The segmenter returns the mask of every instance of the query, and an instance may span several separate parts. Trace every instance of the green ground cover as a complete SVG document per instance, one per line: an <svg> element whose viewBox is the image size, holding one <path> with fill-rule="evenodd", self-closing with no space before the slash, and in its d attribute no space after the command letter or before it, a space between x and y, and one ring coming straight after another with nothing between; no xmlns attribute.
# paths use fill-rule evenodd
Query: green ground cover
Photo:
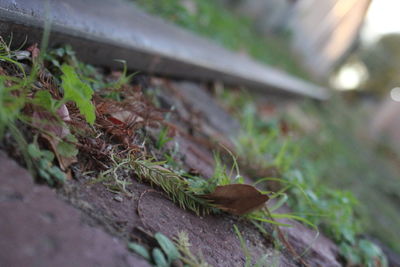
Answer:
<svg viewBox="0 0 400 267"><path fill-rule="evenodd" d="M284 112L280 115L267 119L260 115L260 108L264 103L258 103L255 97L242 92L234 92L226 90L219 94L220 101L237 116L245 130L234 140L238 154L252 164L251 170L278 168L277 175L282 188L286 188L287 198L286 202L293 210L295 214L302 216L317 226L326 234L337 243L343 256L350 262L367 266L374 266L378 251L372 243L363 237L365 234L378 238L398 252L398 228L400 216L398 212L398 200L400 182L387 159L376 151L372 144L360 137L360 131L365 133L363 116L354 110L351 114L347 104L341 99L336 98L322 106L307 102L297 106L295 112ZM287 125L288 129L282 129L283 124ZM298 119L300 113L303 119Z"/></svg>

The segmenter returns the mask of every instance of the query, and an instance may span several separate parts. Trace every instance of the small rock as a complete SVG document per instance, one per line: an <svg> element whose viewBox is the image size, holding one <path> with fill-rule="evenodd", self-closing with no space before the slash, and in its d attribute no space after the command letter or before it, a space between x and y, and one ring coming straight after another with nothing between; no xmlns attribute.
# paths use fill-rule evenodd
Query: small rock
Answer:
<svg viewBox="0 0 400 267"><path fill-rule="evenodd" d="M21 60L26 59L30 57L30 52L28 51L16 51L14 54L17 60Z"/></svg>
<svg viewBox="0 0 400 267"><path fill-rule="evenodd" d="M114 200L118 202L122 202L123 200L124 199L120 196L118 195L114 197Z"/></svg>

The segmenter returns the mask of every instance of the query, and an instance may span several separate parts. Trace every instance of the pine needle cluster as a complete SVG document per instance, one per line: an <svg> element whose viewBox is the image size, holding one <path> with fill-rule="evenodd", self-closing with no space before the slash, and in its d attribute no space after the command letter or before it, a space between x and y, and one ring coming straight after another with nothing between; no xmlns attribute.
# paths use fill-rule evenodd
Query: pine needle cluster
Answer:
<svg viewBox="0 0 400 267"><path fill-rule="evenodd" d="M180 175L160 166L165 162L156 162L146 159L135 159L131 161L131 165L139 180L148 182L153 186L160 187L163 191L167 193L170 198L182 208L193 211L198 215L206 215L211 213L216 209L208 202L195 195L189 188L188 180Z"/></svg>

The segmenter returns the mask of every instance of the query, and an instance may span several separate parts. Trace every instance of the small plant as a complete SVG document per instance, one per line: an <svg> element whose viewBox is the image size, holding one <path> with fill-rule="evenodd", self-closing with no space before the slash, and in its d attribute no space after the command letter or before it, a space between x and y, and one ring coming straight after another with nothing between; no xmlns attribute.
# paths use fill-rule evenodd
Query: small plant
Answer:
<svg viewBox="0 0 400 267"><path fill-rule="evenodd" d="M175 261L179 259L180 254L174 243L167 237L161 233L156 233L153 237L157 240L159 247L152 248L151 255L148 250L142 246L136 243L129 243L128 248L142 256L150 262L152 262L158 267L168 267L172 265Z"/></svg>
<svg viewBox="0 0 400 267"><path fill-rule="evenodd" d="M183 231L178 233L178 235L174 240L175 243L177 247L181 254L180 259L183 263L189 266L198 267L211 267L204 259L201 252L199 256L194 255L190 250L191 244L189 241L188 233Z"/></svg>
<svg viewBox="0 0 400 267"><path fill-rule="evenodd" d="M341 253L348 261L349 265L354 266L360 266L373 267L377 266L384 267L388 266L387 260L384 254L380 248L376 245L370 241L365 239L359 239L351 245L347 243L342 243L339 248Z"/></svg>
<svg viewBox="0 0 400 267"><path fill-rule="evenodd" d="M19 83L17 85L9 87L5 86L5 83L10 80L13 80L14 82L20 82L20 79L13 79L6 77L0 77L0 139L2 139L5 131L10 125L14 124L16 120L20 117L20 113L25 104L25 97L19 97L18 94L19 94L18 90L20 87Z"/></svg>
<svg viewBox="0 0 400 267"><path fill-rule="evenodd" d="M75 53L70 45L66 45L61 47L49 50L45 53L43 57L45 61L49 63L48 66L49 70L57 77L63 74L61 69L63 64L69 65L74 69L78 76L82 81L86 83L95 90L100 90L100 89L108 87L108 84L104 82L103 75L95 68L92 65L86 64L78 60Z"/></svg>
<svg viewBox="0 0 400 267"><path fill-rule="evenodd" d="M133 194L127 189L128 185L133 184L125 178L122 177L125 175L125 177L127 173L124 174L123 172L128 172L131 160L129 156L125 159L121 159L117 158L115 154L111 152L110 160L111 158L111 167L105 171L101 172L98 178L92 181L91 184L101 182L105 185L108 190L116 194L121 192L125 194L130 198Z"/></svg>
<svg viewBox="0 0 400 267"><path fill-rule="evenodd" d="M236 151L241 157L241 161L249 169L266 169L272 167L276 167L282 172L288 169L295 159L296 158L299 147L290 137L282 137L278 120L273 120L267 123L258 117L255 105L249 99L248 102L243 104L240 119L243 128L239 135L234 140Z"/></svg>
<svg viewBox="0 0 400 267"><path fill-rule="evenodd" d="M170 150L163 153L163 158L165 161L164 167L169 168L177 172L179 172L182 174L186 173L183 170L182 162L177 161L176 158L179 154L179 143L175 141L174 140L174 144L173 149L170 149Z"/></svg>
<svg viewBox="0 0 400 267"><path fill-rule="evenodd" d="M164 267L175 266L177 261L180 260L187 266L194 267L208 267L209 265L202 259L195 256L190 250L190 245L187 234L184 232L179 233L177 238L173 242L167 237L161 233L157 232L154 237L159 246L152 249L151 253L144 247L139 244L131 242L132 243L128 243L128 248L140 255L150 262L159 267Z"/></svg>
<svg viewBox="0 0 400 267"><path fill-rule="evenodd" d="M133 73L128 75L127 62L124 60L114 60L123 64L123 69L121 74L119 78L114 82L113 82L107 86L114 88L112 89L117 90L118 90L123 86L127 84L129 84L132 79L138 72Z"/></svg>
<svg viewBox="0 0 400 267"><path fill-rule="evenodd" d="M172 138L168 136L168 127L163 127L159 133L158 136L155 146L158 149L162 149L166 143L167 143L172 140Z"/></svg>
<svg viewBox="0 0 400 267"><path fill-rule="evenodd" d="M37 146L36 141L33 143L28 145L28 153L32 160L35 170L39 177L43 179L51 186L62 183L66 180L65 174L56 166L53 165L54 158L54 154L47 150L42 150Z"/></svg>
<svg viewBox="0 0 400 267"><path fill-rule="evenodd" d="M31 73L28 77L24 68L18 61L18 51L11 51L8 44L5 43L2 37L0 37L0 61L10 68L8 69L18 74L14 76L9 75L2 67L0 74L0 139L2 139L5 131L9 126L14 125L15 121L22 119L21 112L27 101L27 95L36 77L36 71L37 67L33 65Z"/></svg>
<svg viewBox="0 0 400 267"><path fill-rule="evenodd" d="M78 140L70 133L69 128L63 119L69 119L69 113L65 103L70 102L75 103L89 123L93 123L95 118L94 107L90 100L93 93L92 89L79 79L74 69L70 66L65 64L59 67L63 72L61 79L64 91L63 95L55 88L51 78L47 76L42 60L42 56L36 46L30 46L31 52L25 51L11 51L1 38L0 43L0 61L2 65L0 76L0 137L2 141L5 131L9 132L16 143L24 158L25 163L30 171L36 176L42 178L50 185L61 183L65 180L65 176L59 168L52 165L56 156L62 170L73 162L78 152L75 146ZM20 130L21 126L29 127L43 139L46 139L54 153L40 148L36 138L33 143L28 145L26 138ZM18 59L30 60L32 64L28 76Z"/></svg>
<svg viewBox="0 0 400 267"><path fill-rule="evenodd" d="M219 154L217 153L214 154L214 172L213 176L209 179L205 179L200 177L192 176L188 176L189 186L190 184L190 190L196 194L207 194L213 192L217 186L227 185L232 184L244 184L244 178L240 174L238 165L235 157L228 149L227 151L232 156L233 164L228 173L227 166L223 164ZM236 174L236 178L231 178L234 176L234 172Z"/></svg>

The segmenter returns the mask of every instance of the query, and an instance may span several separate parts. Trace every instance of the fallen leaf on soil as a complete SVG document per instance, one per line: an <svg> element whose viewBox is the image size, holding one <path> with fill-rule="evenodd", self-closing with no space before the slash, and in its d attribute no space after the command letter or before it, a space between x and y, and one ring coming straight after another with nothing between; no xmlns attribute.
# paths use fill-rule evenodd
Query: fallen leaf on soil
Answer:
<svg viewBox="0 0 400 267"><path fill-rule="evenodd" d="M33 116L33 125L43 130L48 132L50 134L42 133L39 135L48 142L51 149L54 153L59 163L61 170L66 171L70 165L77 162L76 155L77 151L74 145L69 142L65 142L59 139L67 139L72 136L68 128L64 125L58 122L54 116L50 113L44 110L40 111L34 111ZM63 104L60 109L56 111L57 113L63 121L71 121L67 107ZM77 140L65 140L73 142Z"/></svg>
<svg viewBox="0 0 400 267"><path fill-rule="evenodd" d="M136 114L135 115L132 111L122 110L124 111L115 112L110 114L111 116L112 117L127 124L135 123L139 123L144 121L144 119L140 116Z"/></svg>
<svg viewBox="0 0 400 267"><path fill-rule="evenodd" d="M236 215L243 215L257 209L262 207L269 198L268 196L263 194L254 187L250 185L244 184L229 184L231 185L217 186L215 191L209 194L203 195L201 197L210 201L218 208L229 213Z"/></svg>
<svg viewBox="0 0 400 267"><path fill-rule="evenodd" d="M104 129L106 133L110 135L120 143L122 143L128 150L136 149L135 139L137 131L135 130L148 126L154 127L159 125L163 118L161 110L156 109L151 103L147 101L139 89L131 88L125 88L127 89L120 92L123 101L117 101L110 98L103 98L99 95L94 95L94 101L96 108L96 121L97 125Z"/></svg>

